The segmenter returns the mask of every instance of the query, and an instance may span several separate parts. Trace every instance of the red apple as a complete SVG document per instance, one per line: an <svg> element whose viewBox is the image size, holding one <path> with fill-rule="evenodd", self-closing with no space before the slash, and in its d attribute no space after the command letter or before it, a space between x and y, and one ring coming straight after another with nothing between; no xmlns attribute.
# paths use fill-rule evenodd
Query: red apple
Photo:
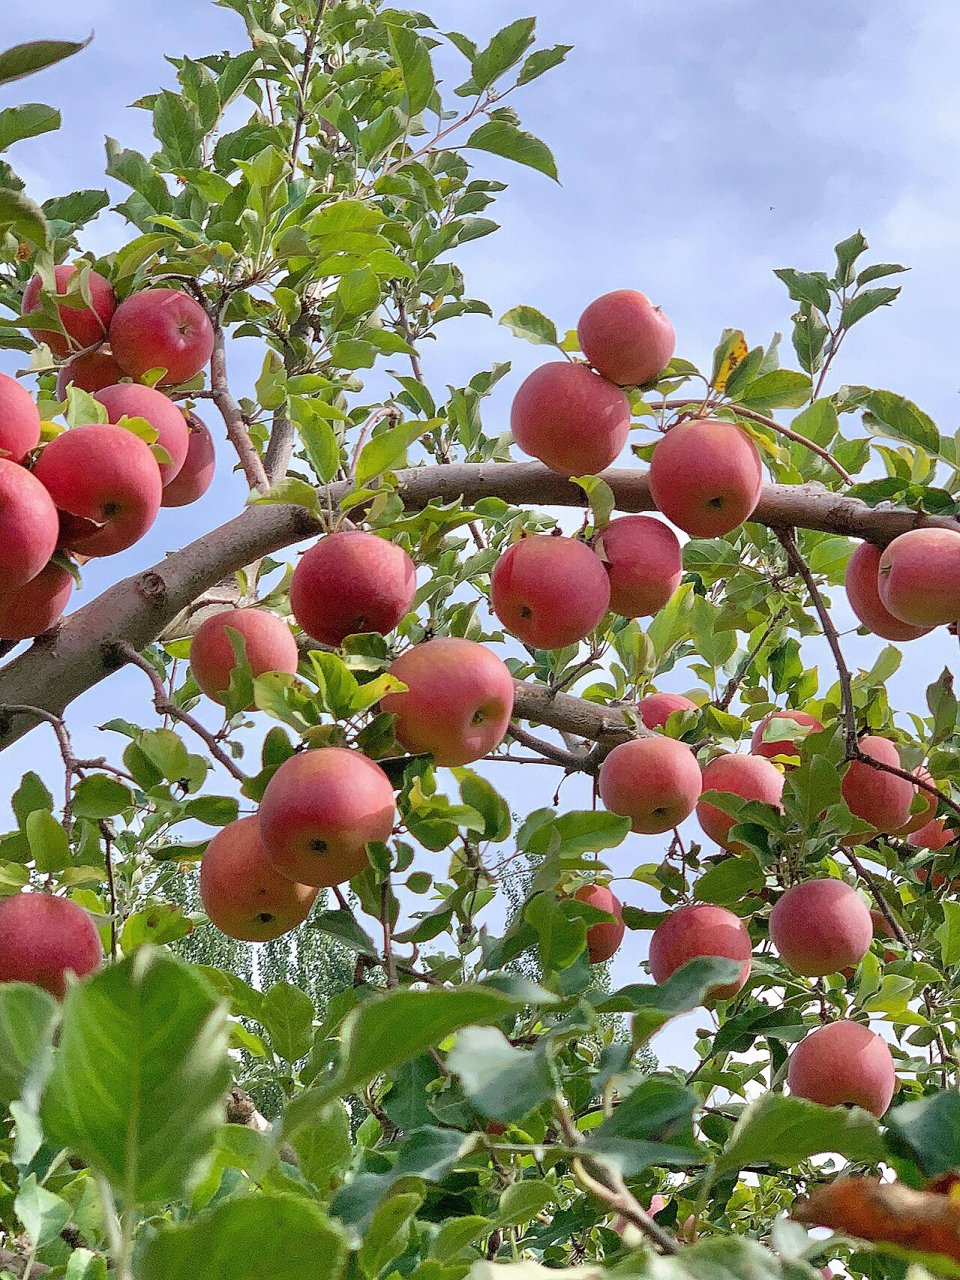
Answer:
<svg viewBox="0 0 960 1280"><path fill-rule="evenodd" d="M166 370L161 382L176 385L192 379L208 364L213 350L214 336L212 325L203 307L191 296L173 289L151 288L132 295L118 306L110 326L109 337L114 356L126 373L135 378L140 378L151 369L162 368Z"/></svg>
<svg viewBox="0 0 960 1280"><path fill-rule="evenodd" d="M584 543L572 538L534 535L514 543L495 563L491 576L491 606L504 627L525 644L538 649L556 649L580 642L599 624L608 609L610 598L610 583L603 565L594 552Z"/></svg>
<svg viewBox="0 0 960 1280"><path fill-rule="evenodd" d="M841 793L851 813L882 833L892 833L903 827L908 818L915 788L909 781L855 759L847 766L841 786ZM883 737L866 736L859 741L861 753L885 765L901 768L901 761L896 745Z"/></svg>
<svg viewBox="0 0 960 1280"><path fill-rule="evenodd" d="M621 616L635 618L654 615L666 605L680 584L683 570L680 542L666 523L643 514L616 518L593 539L592 546L606 568L611 588L609 609Z"/></svg>
<svg viewBox="0 0 960 1280"><path fill-rule="evenodd" d="M724 536L750 517L759 500L762 484L762 468L759 454L751 438L732 423L712 419L679 422L663 435L654 449L649 472L650 490L658 510L690 536L708 538Z"/></svg>
<svg viewBox="0 0 960 1280"><path fill-rule="evenodd" d="M594 885L583 885L574 895L576 899L598 909L613 917L610 921L597 923L589 926L587 930L587 949L591 965L602 963L612 958L619 948L625 932L620 901L606 886Z"/></svg>
<svg viewBox="0 0 960 1280"><path fill-rule="evenodd" d="M712 759L703 770L702 792L716 791L766 803L782 811L783 774L769 761L760 756L724 754ZM726 814L707 800L701 798L696 808L698 820L705 833L718 844L732 852L739 852L743 848L728 838L737 818Z"/></svg>
<svg viewBox="0 0 960 1280"><path fill-rule="evenodd" d="M629 402L623 392L585 366L563 360L543 365L528 376L517 391L511 410L511 429L518 448L562 475L598 474L611 465L626 444L631 422Z"/></svg>
<svg viewBox="0 0 960 1280"><path fill-rule="evenodd" d="M191 504L203 496L209 489L215 474L215 449L212 436L206 425L194 413L188 413L187 418L189 438L186 456L183 465L175 478L164 486L161 507L172 508Z"/></svg>
<svg viewBox="0 0 960 1280"><path fill-rule="evenodd" d="M853 887L841 880L825 878L795 884L782 895L772 910L769 925L771 941L786 966L795 973L810 977L821 977L857 965L869 949L873 934L873 924L869 910Z"/></svg>
<svg viewBox="0 0 960 1280"><path fill-rule="evenodd" d="M652 382L669 363L675 349L675 334L672 324L659 307L654 306L642 292L623 289L605 294L593 301L581 315L577 328L581 349L594 368L605 378L618 385L640 385Z"/></svg>
<svg viewBox="0 0 960 1280"><path fill-rule="evenodd" d="M39 443L41 427L40 414L37 405L27 389L13 377L0 373L0 458L19 464Z"/></svg>
<svg viewBox="0 0 960 1280"><path fill-rule="evenodd" d="M20 587L36 577L45 567L56 548L58 537L58 516L56 507L47 490L34 474L14 462L0 459L0 549L3 559L2 589L7 592Z"/></svg>
<svg viewBox="0 0 960 1280"><path fill-rule="evenodd" d="M129 431L111 424L80 425L54 438L42 449L34 471L60 511L60 545L89 557L112 555L131 546L148 532L158 512L162 488L160 470L149 446Z"/></svg>
<svg viewBox="0 0 960 1280"><path fill-rule="evenodd" d="M882 553L879 560L878 589L881 602L894 617L914 627L932 627L954 623L960 616L960 532L941 528L920 528L911 530L895 538Z"/></svg>
<svg viewBox="0 0 960 1280"><path fill-rule="evenodd" d="M189 445L189 433L184 413L163 393L144 385L133 383L118 383L101 390L93 397L106 408L110 422L116 424L124 417L138 417L147 421L158 433L157 442L170 455L170 463L159 463L162 482L165 486L178 475L185 461Z"/></svg>
<svg viewBox="0 0 960 1280"><path fill-rule="evenodd" d="M103 952L99 934L91 916L81 907L69 899L39 892L17 893L0 901L0 982L27 982L42 987L60 1000L66 993L66 973L71 972L81 978L97 969L102 962Z"/></svg>
<svg viewBox="0 0 960 1280"><path fill-rule="evenodd" d="M655 983L664 983L675 972L693 959L705 957L721 957L740 962L740 973L733 982L716 986L708 994L710 1001L728 999L737 993L746 982L751 970L752 944L746 926L734 913L722 907L705 904L689 904L672 911L653 933L649 950L650 969Z"/></svg>
<svg viewBox="0 0 960 1280"><path fill-rule="evenodd" d="M790 708L769 712L757 725L751 738L751 753L771 759L775 757L798 757L802 744L810 734L822 731L823 726L816 716L804 711Z"/></svg>
<svg viewBox="0 0 960 1280"><path fill-rule="evenodd" d="M57 399L62 402L67 399L67 391L70 384L91 394L117 383L125 377L125 372L115 360L108 346L103 345L75 357L59 368L57 377L56 392Z"/></svg>
<svg viewBox="0 0 960 1280"><path fill-rule="evenodd" d="M278 871L298 883L322 887L342 883L362 872L367 867L366 844L387 841L391 834L396 814L394 792L388 777L377 764L357 751L333 747L296 754L280 765L268 784L259 811L262 839L268 858Z"/></svg>
<svg viewBox="0 0 960 1280"><path fill-rule="evenodd" d="M290 586L290 606L296 620L306 633L323 644L338 648L349 635L365 632L389 633L411 609L416 591L416 570L413 561L402 548L375 534L360 530L347 530L323 537L302 556L295 569Z"/></svg>
<svg viewBox="0 0 960 1280"><path fill-rule="evenodd" d="M673 712L697 709L697 704L683 695L664 692L657 692L644 697L636 704L643 723L647 729L653 730L663 727Z"/></svg>
<svg viewBox="0 0 960 1280"><path fill-rule="evenodd" d="M880 597L879 584L880 549L867 541L858 545L848 561L845 576L845 588L849 604L860 623L877 636L894 642L905 642L927 634L928 628L912 626L899 620L886 607Z"/></svg>
<svg viewBox="0 0 960 1280"><path fill-rule="evenodd" d="M296 641L287 623L274 613L258 608L226 609L206 618L194 634L190 650L190 667L197 684L208 697L222 704L229 688L231 676L238 664L228 631L238 632L245 642L246 656L254 678L273 671L295 674L299 663L299 654Z"/></svg>
<svg viewBox="0 0 960 1280"><path fill-rule="evenodd" d="M76 307L61 303L58 308L60 320L67 336L51 331L30 329L31 334L38 343L45 343L54 356L61 358L76 350L86 348L104 339L116 306L114 291L109 281L95 271L88 270L87 279L92 307L84 304ZM55 295L62 296L69 294L78 269L76 265L60 264L54 268ZM23 314L27 315L38 307L42 286L41 278L37 273L28 283L23 295ZM82 301L79 292L75 294L77 301Z"/></svg>
<svg viewBox="0 0 960 1280"><path fill-rule="evenodd" d="M438 765L451 766L466 765L487 755L501 743L508 729L514 698L514 682L508 668L493 651L472 641L454 637L439 637L405 650L392 664L389 672L406 685L408 691L389 694L382 699L381 709L396 716L395 734L407 752L431 754Z"/></svg>
<svg viewBox="0 0 960 1280"><path fill-rule="evenodd" d="M793 1095L826 1106L857 1105L879 1117L888 1110L896 1085L895 1068L890 1050L883 1039L861 1024L842 1020L829 1023L812 1031L795 1047L789 1061L787 1083Z"/></svg>
<svg viewBox="0 0 960 1280"><path fill-rule="evenodd" d="M609 811L631 818L632 831L643 834L659 834L676 827L693 812L701 792L701 770L694 753L687 744L659 735L629 740L616 746L604 760L599 773L599 792L604 805Z"/></svg>
<svg viewBox="0 0 960 1280"><path fill-rule="evenodd" d="M317 897L318 888L298 884L278 872L267 857L262 843L259 818L255 815L239 819L222 828L209 843L202 860L200 871L200 895L204 910L213 924L229 937L248 942L268 942L294 929L306 920Z"/></svg>
<svg viewBox="0 0 960 1280"><path fill-rule="evenodd" d="M70 572L52 561L25 585L9 591L0 591L0 639L17 641L41 635L56 625L64 613L74 586L74 580Z"/></svg>

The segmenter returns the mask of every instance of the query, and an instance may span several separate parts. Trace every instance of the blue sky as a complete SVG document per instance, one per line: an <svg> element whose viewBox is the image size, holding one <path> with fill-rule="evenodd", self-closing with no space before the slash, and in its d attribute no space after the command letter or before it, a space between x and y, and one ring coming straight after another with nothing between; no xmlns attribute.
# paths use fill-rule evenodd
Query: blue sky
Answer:
<svg viewBox="0 0 960 1280"><path fill-rule="evenodd" d="M526 125L552 145L562 184L504 165L510 187L493 212L503 231L466 247L461 257L472 292L490 301L497 316L520 301L537 306L569 328L590 298L613 287L638 287L663 306L676 325L679 352L703 365L724 326L743 327L752 345L789 326L790 305L773 267L828 268L834 243L862 226L875 259L911 265L899 303L870 318L848 339L836 381L886 386L914 398L948 432L955 428L960 378L955 365L960 262L955 246L960 184L957 63L960 26L951 0L906 9L890 0L814 0L802 6L738 0L719 6L711 0L636 0L586 6L576 0L420 0L440 25L482 38L521 13L537 13L542 42L575 45L567 65L529 88L516 100ZM30 98L57 104L65 115L62 132L18 147L12 157L36 198L102 183L103 134L150 151L149 116L125 108L134 99L174 80L163 53L195 55L242 44L238 16L203 0L51 0L42 6L7 0L3 44L44 36L80 38L95 30L94 44L77 58L0 92L0 106ZM441 341L424 349L427 376L436 384L461 381L481 365L511 359L514 367L487 419L493 428L523 375L544 357L487 319L471 318L447 326ZM243 499L243 487L223 469L205 501L165 519L135 549L88 571L85 597L228 517ZM81 750L104 750L94 726L136 700L147 711L145 680L127 671L77 701L70 715ZM900 708L922 707L922 688L955 653L945 632L910 647L890 694ZM0 790L7 795L25 767L51 768L49 743L40 729L2 760ZM88 242L101 253L117 245L123 229L114 217L101 217ZM546 803L556 783L553 772L536 768L522 783ZM850 640L854 663L868 666L880 643ZM230 354L241 385L253 362L249 343ZM613 866L636 863L640 847L611 855ZM619 963L618 976L630 980L636 946ZM626 900L642 904L645 891L627 886ZM564 801L575 802L578 783L568 782Z"/></svg>

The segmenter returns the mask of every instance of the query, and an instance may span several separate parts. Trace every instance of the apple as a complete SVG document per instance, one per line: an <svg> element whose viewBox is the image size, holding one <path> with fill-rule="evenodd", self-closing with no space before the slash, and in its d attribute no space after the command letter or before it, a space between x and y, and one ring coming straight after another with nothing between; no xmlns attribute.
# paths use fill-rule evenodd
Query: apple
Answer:
<svg viewBox="0 0 960 1280"><path fill-rule="evenodd" d="M2 589L6 592L22 587L33 579L44 569L57 546L59 525L57 509L48 491L34 474L14 462L0 459L0 547L3 557Z"/></svg>
<svg viewBox="0 0 960 1280"><path fill-rule="evenodd" d="M0 639L17 641L41 635L56 625L64 613L74 586L74 579L70 572L51 560L41 571L26 584L14 589L0 591Z"/></svg>
<svg viewBox="0 0 960 1280"><path fill-rule="evenodd" d="M692 960L704 957L721 957L740 962L740 973L733 982L716 986L707 994L710 1001L728 999L741 990L751 972L752 944L746 926L734 913L722 907L706 904L688 904L670 912L654 932L650 942L649 959L651 973L656 983L664 983L673 973Z"/></svg>
<svg viewBox="0 0 960 1280"><path fill-rule="evenodd" d="M620 289L603 295L592 302L581 315L577 328L581 350L596 370L605 378L618 385L642 385L654 381L671 360L675 347L675 332L664 312L639 291Z"/></svg>
<svg viewBox="0 0 960 1280"><path fill-rule="evenodd" d="M346 882L367 868L366 844L390 839L396 815L394 792L388 776L374 761L354 750L332 747L296 754L281 764L266 786L259 812L262 840L269 860L280 873L301 884L324 887Z"/></svg>
<svg viewBox="0 0 960 1280"><path fill-rule="evenodd" d="M774 764L761 756L722 754L711 760L702 772L702 792L715 791L765 803L782 810L783 775ZM697 817L704 832L718 844L732 852L741 852L742 846L730 841L729 834L738 819L725 813L706 799L701 799L696 807Z"/></svg>
<svg viewBox="0 0 960 1280"><path fill-rule="evenodd" d="M751 753L766 758L799 756L802 744L811 733L820 733L824 727L816 716L802 710L788 708L768 713L757 725L751 738ZM773 729L768 732L768 728L772 723Z"/></svg>
<svg viewBox="0 0 960 1280"><path fill-rule="evenodd" d="M697 704L684 695L664 692L659 692L644 696L637 705L644 726L651 730L662 728L673 713L678 711L697 710Z"/></svg>
<svg viewBox="0 0 960 1280"><path fill-rule="evenodd" d="M110 324L109 337L114 357L127 374L139 379L150 370L160 368L167 370L161 381L165 384L180 384L193 378L209 363L214 346L214 331L205 310L193 297L174 289L152 288L131 295L118 306Z"/></svg>
<svg viewBox="0 0 960 1280"><path fill-rule="evenodd" d="M76 350L89 347L105 339L116 305L114 291L109 281L96 271L87 270L87 281L91 306L83 305L76 307L62 303L58 305L59 318L67 336L53 331L29 329L30 333L38 343L45 343L54 356L61 358ZM61 264L53 268L56 296L63 296L69 293L79 268L75 265ZM27 284L22 301L24 316L37 309L43 285L40 275L36 273ZM78 292L76 298L81 300Z"/></svg>
<svg viewBox="0 0 960 1280"><path fill-rule="evenodd" d="M714 538L728 534L751 516L759 500L762 484L762 469L759 453L748 435L732 423L711 419L680 422L659 439L653 452L649 474L650 491L658 510L682 530L694 537Z"/></svg>
<svg viewBox="0 0 960 1280"><path fill-rule="evenodd" d="M603 563L610 581L610 610L629 619L652 616L665 606L679 586L682 578L682 557L680 544L675 534L664 522L650 516L634 515L615 519L593 539L592 547Z"/></svg>
<svg viewBox="0 0 960 1280"><path fill-rule="evenodd" d="M912 626L928 628L955 623L960 616L960 532L941 528L919 528L910 530L894 539L880 555L878 575L878 589L881 602L894 617Z"/></svg>
<svg viewBox="0 0 960 1280"><path fill-rule="evenodd" d="M881 833L893 833L902 828L908 819L915 788L912 783L893 774L877 769L865 762L854 760L847 766L841 785L841 793L851 813ZM870 735L860 739L859 746L861 753L889 766L900 768L901 762L897 746L887 739Z"/></svg>
<svg viewBox="0 0 960 1280"><path fill-rule="evenodd" d="M267 942L288 933L306 920L318 894L317 888L298 884L278 872L267 857L262 842L259 818L255 815L236 820L221 829L210 842L204 854L200 869L200 895L204 910L213 924L229 937L247 942Z"/></svg>
<svg viewBox="0 0 960 1280"><path fill-rule="evenodd" d="M57 401L66 402L68 386L72 384L78 388L91 394L117 383L125 377L125 372L115 360L108 346L104 345L78 355L59 368L57 377L56 390Z"/></svg>
<svg viewBox="0 0 960 1280"><path fill-rule="evenodd" d="M275 671L295 674L299 663L299 655L296 639L285 621L275 614L260 608L233 608L207 617L195 632L190 649L190 669L199 687L211 699L223 705L233 672L238 664L228 631L238 632L245 642L246 657L254 677Z"/></svg>
<svg viewBox="0 0 960 1280"><path fill-rule="evenodd" d="M659 735L633 739L617 745L602 762L599 775L599 793L607 810L630 818L632 831L643 834L659 834L675 828L693 812L701 792L702 782L701 771L694 752L684 743Z"/></svg>
<svg viewBox="0 0 960 1280"><path fill-rule="evenodd" d="M630 405L624 392L585 366L564 360L547 363L529 375L517 391L511 408L511 430L519 448L561 475L597 474L611 465L625 446L631 423Z"/></svg>
<svg viewBox="0 0 960 1280"><path fill-rule="evenodd" d="M490 600L494 613L506 629L528 646L540 649L556 649L579 643L600 623L608 608L610 600L610 582L600 558L584 543L572 538L543 535L523 537L499 557L492 571Z"/></svg>
<svg viewBox="0 0 960 1280"><path fill-rule="evenodd" d="M39 444L41 429L41 420L38 407L28 390L16 379L0 372L0 458L19 464Z"/></svg>
<svg viewBox="0 0 960 1280"><path fill-rule="evenodd" d="M365 632L386 634L394 629L412 607L417 585L415 565L405 550L383 538L364 530L345 530L323 537L304 554L296 566L290 585L290 606L296 620L306 633L323 644L338 648L349 635Z"/></svg>
<svg viewBox="0 0 960 1280"><path fill-rule="evenodd" d="M158 464L148 445L128 430L108 423L77 426L52 439L41 451L33 473L46 488L60 512L60 545L89 557L112 555L133 545L151 528L159 509L162 485Z"/></svg>
<svg viewBox="0 0 960 1280"><path fill-rule="evenodd" d="M71 972L81 978L97 969L102 962L103 954L99 933L89 913L69 899L40 892L23 892L0 900L0 982L26 982L42 987L58 999L63 999L67 984L66 973Z"/></svg>
<svg viewBox="0 0 960 1280"><path fill-rule="evenodd" d="M797 974L810 977L821 977L858 964L869 949L874 931L870 911L852 886L839 879L824 878L801 882L787 889L772 910L769 923L771 941L786 966Z"/></svg>
<svg viewBox="0 0 960 1280"><path fill-rule="evenodd" d="M162 482L165 486L178 475L185 461L189 445L189 433L184 413L163 393L146 386L130 382L114 384L99 391L93 396L107 411L110 423L117 424L124 417L138 417L147 421L158 433L156 443L164 449L170 457L170 462L159 463Z"/></svg>
<svg viewBox="0 0 960 1280"><path fill-rule="evenodd" d="M216 458L213 438L207 426L194 413L187 413L188 443L186 455L182 467L175 477L164 485L161 506L167 508L181 507L195 502L207 492L214 478Z"/></svg>
<svg viewBox="0 0 960 1280"><path fill-rule="evenodd" d="M514 700L514 682L508 668L492 650L472 641L455 637L438 637L405 650L391 665L389 672L407 686L407 691L387 694L381 701L381 710L396 715L395 735L406 751L431 754L438 766L463 766L490 754L502 741L509 726Z"/></svg>
<svg viewBox="0 0 960 1280"><path fill-rule="evenodd" d="M845 573L845 589L850 607L861 624L874 634L890 641L901 642L910 641L928 633L929 628L912 626L896 618L886 607L880 597L879 584L880 549L867 541L858 545L848 561Z"/></svg>
<svg viewBox="0 0 960 1280"><path fill-rule="evenodd" d="M806 1035L795 1048L789 1059L787 1082L792 1095L826 1106L857 1105L880 1118L888 1109L896 1086L895 1070L892 1055L885 1041L867 1027L855 1022L840 1020L823 1025Z"/></svg>
<svg viewBox="0 0 960 1280"><path fill-rule="evenodd" d="M607 887L595 884L582 886L574 895L576 899L605 912L613 918L608 922L600 922L589 926L587 930L587 947L590 963L595 965L610 960L620 947L625 931L622 915L622 905L615 895Z"/></svg>

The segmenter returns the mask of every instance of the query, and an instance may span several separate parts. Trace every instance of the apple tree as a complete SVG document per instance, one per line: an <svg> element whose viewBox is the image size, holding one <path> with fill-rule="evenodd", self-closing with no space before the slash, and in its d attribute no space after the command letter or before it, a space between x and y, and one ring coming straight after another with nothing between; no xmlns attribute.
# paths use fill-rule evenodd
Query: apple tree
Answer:
<svg viewBox="0 0 960 1280"><path fill-rule="evenodd" d="M522 17L483 41L373 0L219 0L237 16L235 49L172 61L177 85L139 98L157 140L150 156L107 138L106 169L127 234L102 258L85 248L85 229L114 198L96 186L35 203L5 156L0 172L1 339L12 375L0 375L0 728L15 826L0 838L0 1276L84 1279L524 1280L541 1272L784 1279L955 1275L960 1259L958 1047L958 708L949 670L928 685L925 704L892 707L887 688L906 651L923 662L960 617L958 444L900 391L838 383L847 332L897 297L899 265L873 262L860 232L840 242L827 270L781 269L792 350L725 329L708 368L689 362L668 318L631 281L557 320L518 300L501 322L543 351L541 367L512 385L509 425L497 407L509 369L483 362L462 386L429 381L421 355L443 328L490 311L458 264L458 246L497 232L492 157L557 177L553 155L517 114L528 84L562 71L567 46L542 47ZM48 40L0 53L0 84L96 49ZM21 147L60 124L53 108L31 102L0 111L0 148ZM156 526L175 550L98 591L85 585ZM696 1010L692 1069L658 1064L658 1031ZM100 685L106 710L94 757L80 752L75 700ZM16 767L26 734L50 744L45 776ZM182 511L197 502L204 533L184 543ZM114 697L120 673L139 682L140 700Z"/></svg>

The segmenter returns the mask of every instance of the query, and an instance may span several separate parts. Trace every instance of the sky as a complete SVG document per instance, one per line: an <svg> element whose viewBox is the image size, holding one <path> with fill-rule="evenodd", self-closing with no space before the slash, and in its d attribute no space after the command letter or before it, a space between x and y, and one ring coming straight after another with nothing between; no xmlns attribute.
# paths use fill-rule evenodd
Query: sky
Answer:
<svg viewBox="0 0 960 1280"><path fill-rule="evenodd" d="M831 269L833 245L860 226L871 243L871 259L910 265L899 302L869 318L847 340L834 383L864 383L905 393L935 418L943 432L955 431L960 381L956 363L960 258L956 251L956 211L960 202L960 85L956 78L960 25L953 0L906 7L890 0L812 0L801 6L758 0L615 0L588 6L569 0L420 0L442 29L459 29L480 40L519 15L536 13L541 43L574 45L566 65L527 88L515 101L525 126L545 139L556 155L561 181L484 158L482 170L511 183L492 212L503 230L459 251L470 292L491 302L495 317L520 302L535 305L568 329L589 300L611 288L640 288L666 309L678 333L678 353L705 365L723 327L743 327L752 346L790 328L791 305L772 268ZM243 45L242 23L234 13L202 0L5 0L3 44L44 37L96 38L80 56L0 92L0 107L29 99L54 103L64 112L61 132L18 146L10 156L36 198L102 184L103 136L150 151L149 116L127 104L175 79L164 53L197 55ZM471 317L448 325L424 351L425 374L434 385L462 382L480 367L508 359L514 366L488 411L488 429L499 430L520 379L544 357L489 319ZM195 506L162 518L143 543L87 572L84 599L236 513L245 490L224 465L210 494ZM135 704L150 718L144 676L128 669L76 701L68 717L81 751L105 750L95 725ZM891 684L891 700L900 708L923 710L923 688L956 653L945 632L915 643ZM50 773L52 752L41 727L0 759L0 795L8 795L28 766ZM545 768L511 785L502 766L493 775L509 794L517 787L547 804L558 779ZM702 1015L659 1037L656 1048L665 1058L689 1059L690 1025L702 1025ZM125 230L110 214L92 226L86 246L103 253L117 246ZM616 963L616 980L635 981L646 936L632 937ZM650 857L636 836L609 858L620 869ZM254 365L249 342L230 354L239 391ZM882 645L869 639L849 642L849 658L867 667ZM626 901L651 907L649 892L630 882L617 890ZM577 778L565 784L564 803L587 803L584 783ZM18 357L3 356L0 367L13 371ZM664 687L685 688L690 682L676 676Z"/></svg>

